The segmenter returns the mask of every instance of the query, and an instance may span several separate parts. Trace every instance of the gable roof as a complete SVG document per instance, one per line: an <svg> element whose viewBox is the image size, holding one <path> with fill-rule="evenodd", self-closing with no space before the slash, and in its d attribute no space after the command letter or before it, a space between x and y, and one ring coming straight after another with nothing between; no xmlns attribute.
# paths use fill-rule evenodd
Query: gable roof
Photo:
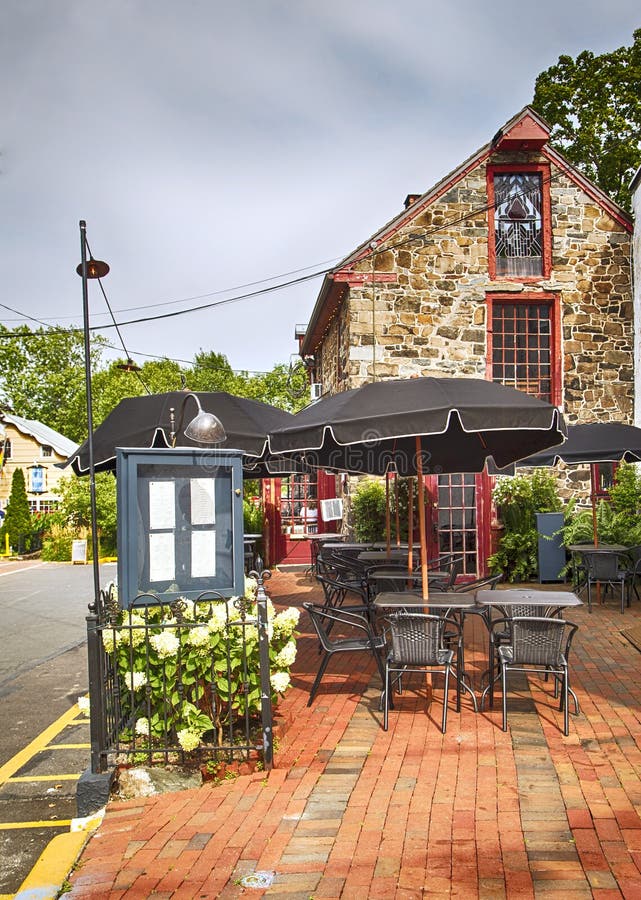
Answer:
<svg viewBox="0 0 641 900"><path fill-rule="evenodd" d="M390 238L495 152L522 150L538 150L628 231L632 233L632 220L628 213L620 207L599 188L591 182L557 151L549 146L550 126L532 107L526 106L499 129L491 140L383 226L347 256L325 277L300 347L301 356L313 354L330 320L335 314L346 289L347 274L355 264L370 255L378 244Z"/></svg>
<svg viewBox="0 0 641 900"><path fill-rule="evenodd" d="M78 448L77 444L57 432L53 429L35 420L29 420L3 411L0 415L3 422L12 424L22 433L32 437L42 446L51 446L58 455L66 459Z"/></svg>

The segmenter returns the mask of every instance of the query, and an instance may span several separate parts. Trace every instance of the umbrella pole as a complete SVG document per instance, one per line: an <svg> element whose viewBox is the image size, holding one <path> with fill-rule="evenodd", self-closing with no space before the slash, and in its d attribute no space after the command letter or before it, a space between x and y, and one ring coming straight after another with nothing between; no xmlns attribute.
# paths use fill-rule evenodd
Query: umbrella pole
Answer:
<svg viewBox="0 0 641 900"><path fill-rule="evenodd" d="M594 548L598 547L598 532L597 513L596 490L596 477L595 466L593 463L590 467L591 479L591 500L592 512L593 534L593 538ZM601 583L597 581L596 585L597 593L597 605L601 603Z"/></svg>
<svg viewBox="0 0 641 900"><path fill-rule="evenodd" d="M397 548L400 548L401 541L400 528L399 503L399 481L398 474L395 474L394 479L395 510L395 518L396 540Z"/></svg>
<svg viewBox="0 0 641 900"><path fill-rule="evenodd" d="M410 476L408 488L408 573L411 573L413 569L413 540L414 536L413 527L413 518L414 512L413 507L414 503L413 492L413 477Z"/></svg>
<svg viewBox="0 0 641 900"><path fill-rule="evenodd" d="M425 516L424 491L421 438L416 436L416 464L418 480L418 497L419 529L421 560L421 569L422 593L423 599L427 600L429 595L428 585L427 554L427 542Z"/></svg>
<svg viewBox="0 0 641 900"><path fill-rule="evenodd" d="M386 471L385 480L386 504L386 556L388 561L391 556L391 532L390 509L390 501L389 478L389 471Z"/></svg>

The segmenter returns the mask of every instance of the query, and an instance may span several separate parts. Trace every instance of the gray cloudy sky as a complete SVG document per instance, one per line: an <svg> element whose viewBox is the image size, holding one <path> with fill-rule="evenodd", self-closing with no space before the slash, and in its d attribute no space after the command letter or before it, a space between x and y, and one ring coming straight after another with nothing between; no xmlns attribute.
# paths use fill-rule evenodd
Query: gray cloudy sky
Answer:
<svg viewBox="0 0 641 900"><path fill-rule="evenodd" d="M503 123L531 101L536 75L566 53L574 56L585 48L599 54L632 43L632 31L641 25L638 0L541 0L526 13L524 5L504 0L441 2L430 0L231 0L3 0L0 11L0 91L3 112L0 148L0 321L11 327L26 320L5 308L52 323L82 324L81 282L74 270L80 258L79 218L86 219L90 249L112 267L103 287L120 323L236 296L245 285L304 269L312 272L338 260L399 211L406 193L422 192L488 140ZM309 319L321 278L295 287L179 317L121 327L130 352L190 360L201 349L226 353L233 367L264 371L295 353L294 326ZM89 287L93 324L108 322L103 298L95 284ZM117 343L113 329L103 333Z"/></svg>

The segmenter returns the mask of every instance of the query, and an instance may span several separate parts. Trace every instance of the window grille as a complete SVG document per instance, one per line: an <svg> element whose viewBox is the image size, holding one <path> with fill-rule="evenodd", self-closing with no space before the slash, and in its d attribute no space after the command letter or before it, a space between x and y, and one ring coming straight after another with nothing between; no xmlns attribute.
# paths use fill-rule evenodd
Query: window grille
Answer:
<svg viewBox="0 0 641 900"><path fill-rule="evenodd" d="M492 306L492 380L510 386L552 403L552 311L549 303L527 303L495 302Z"/></svg>

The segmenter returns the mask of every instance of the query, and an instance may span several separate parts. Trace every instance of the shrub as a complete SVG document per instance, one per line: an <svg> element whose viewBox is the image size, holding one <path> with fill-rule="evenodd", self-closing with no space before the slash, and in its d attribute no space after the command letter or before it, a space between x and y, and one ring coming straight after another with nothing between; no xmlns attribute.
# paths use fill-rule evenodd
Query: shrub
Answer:
<svg viewBox="0 0 641 900"><path fill-rule="evenodd" d="M223 737L239 718L260 714L261 703L258 630L254 621L256 616L255 582L246 578L246 598L193 602L182 598L170 607L159 605L122 611L115 625L106 627L102 634L104 649L111 656L120 681L121 711L129 720L123 738L130 740L137 750L153 747L154 741L177 743L187 753L195 750L203 743L220 745ZM300 613L293 607L277 614L268 599L272 701L285 692L290 682L289 670L296 656L296 627ZM244 618L248 620L247 626L238 625Z"/></svg>
<svg viewBox="0 0 641 900"><path fill-rule="evenodd" d="M360 542L370 542L383 540L385 536L385 526L386 500L385 489L379 481L370 480L362 483L356 489L352 502L353 521L356 540Z"/></svg>
<svg viewBox="0 0 641 900"><path fill-rule="evenodd" d="M553 512L562 510L562 501L558 495L554 476L545 471L537 469L532 475L502 476L494 489L493 497L500 520L504 526L504 531L499 541L497 552L487 560L492 574L502 573L508 581L528 581L536 575L538 558L538 533L536 527L536 513Z"/></svg>

